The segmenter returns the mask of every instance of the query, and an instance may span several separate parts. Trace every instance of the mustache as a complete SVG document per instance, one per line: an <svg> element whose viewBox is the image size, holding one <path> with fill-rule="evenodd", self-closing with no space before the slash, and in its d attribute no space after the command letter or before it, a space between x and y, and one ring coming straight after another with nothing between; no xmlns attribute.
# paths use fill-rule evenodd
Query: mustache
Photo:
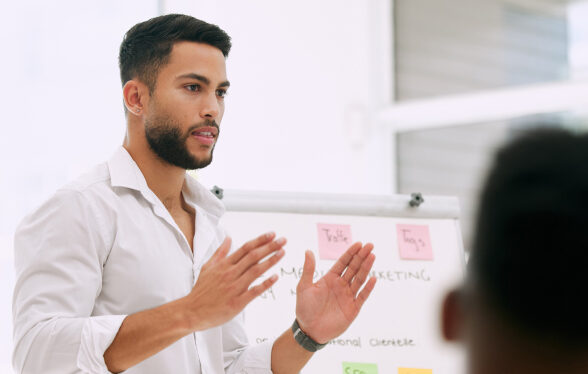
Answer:
<svg viewBox="0 0 588 374"><path fill-rule="evenodd" d="M201 127L215 127L220 135L220 128L218 124L217 124L215 120L205 120L205 121L199 124L192 126L189 128L187 133L189 134Z"/></svg>

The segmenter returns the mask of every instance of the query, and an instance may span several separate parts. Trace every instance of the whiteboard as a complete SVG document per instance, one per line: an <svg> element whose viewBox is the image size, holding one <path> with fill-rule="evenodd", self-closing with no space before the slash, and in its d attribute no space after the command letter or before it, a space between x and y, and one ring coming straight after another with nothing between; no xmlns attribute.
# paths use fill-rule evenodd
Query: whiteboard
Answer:
<svg viewBox="0 0 588 374"><path fill-rule="evenodd" d="M464 254L458 219L459 211L457 198L424 196L424 203L417 208L409 207L410 195L368 196L262 192L224 191L223 201L228 210L221 222L237 246L271 229L288 240L285 257L264 276L276 273L281 277L273 287L245 308L246 329L252 344L277 338L295 319L295 290L302 270L305 250L312 250L317 260L316 279L329 270L336 260L326 258L324 244L325 224L349 228L352 241L373 242L376 259L372 272L378 279L374 290L357 318L347 331L314 356L301 373L388 374L457 374L465 372L463 352L457 347L443 341L440 330L440 307L445 292L462 280L465 267ZM415 244L403 228L427 229L432 259L402 259L400 250L408 244Z"/></svg>

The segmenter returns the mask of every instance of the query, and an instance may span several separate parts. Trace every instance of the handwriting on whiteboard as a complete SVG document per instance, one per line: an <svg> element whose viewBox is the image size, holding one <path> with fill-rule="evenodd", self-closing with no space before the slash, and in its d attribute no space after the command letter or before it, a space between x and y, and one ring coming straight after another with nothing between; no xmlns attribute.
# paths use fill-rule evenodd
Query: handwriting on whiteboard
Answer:
<svg viewBox="0 0 588 374"><path fill-rule="evenodd" d="M350 225L340 224L335 224L317 223L318 241L319 257L323 260L336 260L352 245L351 227Z"/></svg>
<svg viewBox="0 0 588 374"><path fill-rule="evenodd" d="M397 233L399 253L401 259L410 260L433 260L433 253L428 225L419 225L397 224Z"/></svg>

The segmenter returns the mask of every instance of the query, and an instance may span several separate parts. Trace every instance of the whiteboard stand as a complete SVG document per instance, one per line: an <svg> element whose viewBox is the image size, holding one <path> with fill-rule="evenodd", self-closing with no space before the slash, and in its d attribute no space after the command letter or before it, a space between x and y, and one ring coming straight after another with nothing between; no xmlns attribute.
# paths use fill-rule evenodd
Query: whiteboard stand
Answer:
<svg viewBox="0 0 588 374"><path fill-rule="evenodd" d="M223 190L219 189L227 211L221 221L237 247L264 232L272 230L288 239L285 257L259 281L276 272L280 278L275 285L245 308L246 329L252 344L274 339L291 326L295 316L296 287L302 271L305 250L312 250L317 260L316 280L331 268L336 260L328 257L328 245L338 245L333 242L325 242L324 234L331 240L350 237L351 241L373 242L376 259L372 273L378 280L375 288L358 317L347 331L314 356L301 373L400 374L458 374L464 371L464 354L458 347L445 343L441 337L439 321L441 302L446 292L462 281L465 269L464 250L459 224L459 205L456 197L424 196L424 202L417 207L410 207L411 195L391 195L385 196L338 194L275 192ZM329 235L330 227L341 228L339 236ZM428 249L431 257L426 259L401 256L427 256Z"/></svg>

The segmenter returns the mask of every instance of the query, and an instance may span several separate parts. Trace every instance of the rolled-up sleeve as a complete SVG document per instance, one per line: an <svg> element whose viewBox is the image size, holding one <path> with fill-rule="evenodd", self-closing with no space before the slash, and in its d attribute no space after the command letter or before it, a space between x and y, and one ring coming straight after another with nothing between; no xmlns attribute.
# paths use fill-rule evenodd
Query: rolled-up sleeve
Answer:
<svg viewBox="0 0 588 374"><path fill-rule="evenodd" d="M242 312L231 321L222 326L222 333L224 352L225 372L228 374L271 374L271 353L274 341L270 340L258 344L250 345L244 328L244 313Z"/></svg>
<svg viewBox="0 0 588 374"><path fill-rule="evenodd" d="M235 373L252 374L271 374L271 353L274 341L267 341L259 344L249 346L243 351L227 373L231 374Z"/></svg>
<svg viewBox="0 0 588 374"><path fill-rule="evenodd" d="M76 190L60 190L34 213L24 219L15 235L15 256L16 282L13 299L14 337L13 367L20 373L109 373L104 363L103 355L118 331L126 315L104 316L92 316L95 299L101 291L102 279L102 268L108 252L108 245L103 233L100 220L81 192Z"/></svg>

